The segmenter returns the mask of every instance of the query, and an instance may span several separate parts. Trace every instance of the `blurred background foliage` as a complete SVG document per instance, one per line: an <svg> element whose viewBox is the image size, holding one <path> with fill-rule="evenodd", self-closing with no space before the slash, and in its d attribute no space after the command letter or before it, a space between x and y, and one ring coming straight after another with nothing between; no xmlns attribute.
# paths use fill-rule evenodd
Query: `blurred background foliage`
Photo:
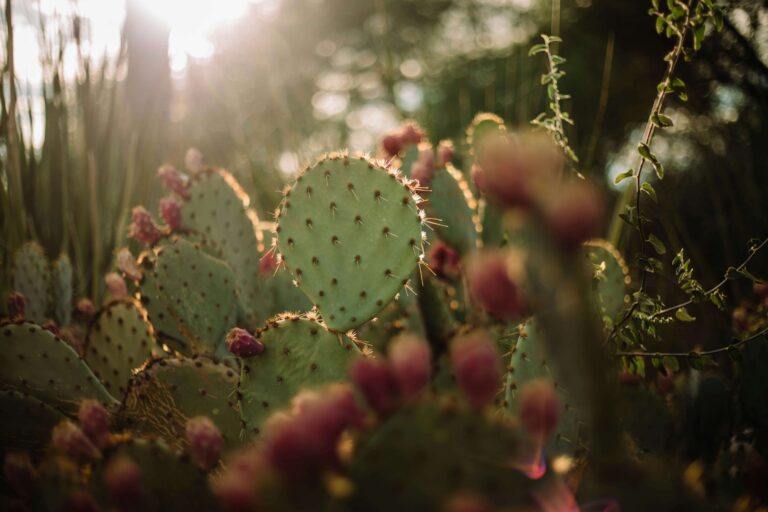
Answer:
<svg viewBox="0 0 768 512"><path fill-rule="evenodd" d="M243 184L264 220L269 220L285 180L319 153L344 146L373 152L378 137L408 117L423 123L433 141L452 137L462 149L465 128L477 111L495 112L520 129L545 108L545 94L538 80L545 64L527 53L539 33L558 33L565 39L558 50L567 60L561 88L573 97L566 106L577 122L568 136L581 159L581 171L603 183L609 198L620 197L612 178L629 167L663 70L669 42L656 34L645 0L242 0L242 12L211 30L203 56L173 54L175 21L193 15L185 5L200 4L215 14L218 2L167 2L173 9L159 17L149 0L111 0L100 5L119 19L111 51L94 44L100 19L84 15L95 0L3 0L2 119L0 129L0 253L4 292L13 251L26 239L38 239L51 257L67 251L77 264L79 293L100 299L103 273L111 267L115 249L127 243L127 217L132 204L155 206L160 194L155 170L166 161L182 167L186 148L197 147L208 163L228 168ZM670 248L668 258L685 246L704 285L717 281L727 267L742 261L749 239L768 234L768 149L768 7L760 0L728 0L725 29L709 37L692 62L681 64L679 74L688 86L688 101L672 100L667 110L676 127L655 138L654 149L668 169L668 177L660 187L656 231ZM616 241L625 255L634 253L637 243L626 228ZM714 316L697 325L728 335L728 322ZM662 279L650 293L668 293L676 288ZM34 65L40 68L34 79L18 74ZM25 51L32 40L39 51ZM766 268L764 257L753 268Z"/></svg>

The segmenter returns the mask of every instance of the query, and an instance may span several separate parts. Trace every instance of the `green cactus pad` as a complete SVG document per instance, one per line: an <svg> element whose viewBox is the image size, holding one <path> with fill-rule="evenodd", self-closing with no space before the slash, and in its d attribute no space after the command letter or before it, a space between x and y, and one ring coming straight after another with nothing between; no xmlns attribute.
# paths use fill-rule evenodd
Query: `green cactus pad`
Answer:
<svg viewBox="0 0 768 512"><path fill-rule="evenodd" d="M109 407L117 402L101 384L98 379L73 348L47 330L29 322L0 326L0 383L28 394L68 414L76 411L79 401L83 399L95 399Z"/></svg>
<svg viewBox="0 0 768 512"><path fill-rule="evenodd" d="M360 352L354 340L340 333L330 331L311 317L286 314L268 320L266 327L257 331L256 335L265 347L265 353L243 360L240 384L242 415L249 433L259 433L267 417L273 412L289 405L293 398L300 390L346 379L350 359Z"/></svg>
<svg viewBox="0 0 768 512"><path fill-rule="evenodd" d="M410 178L413 165L418 159L422 147L429 147L429 143L422 143L420 144L409 144L401 151L402 157L398 160L399 167L404 176Z"/></svg>
<svg viewBox="0 0 768 512"><path fill-rule="evenodd" d="M412 294L402 292L392 301L371 321L362 326L358 334L360 339L369 344L374 351L384 354L391 339L403 332L413 333L422 338L426 337L424 322L417 300Z"/></svg>
<svg viewBox="0 0 768 512"><path fill-rule="evenodd" d="M25 312L27 320L39 323L43 323L48 317L50 273L49 265L42 248L36 242L27 242L14 253L12 271L12 286L14 290L19 292L24 296L26 303Z"/></svg>
<svg viewBox="0 0 768 512"><path fill-rule="evenodd" d="M137 302L130 301L112 303L99 312L90 325L86 341L85 356L86 361L95 374L112 394L119 397L124 396L131 378L133 370L143 365L146 360L159 352L151 325L146 318L146 313Z"/></svg>
<svg viewBox="0 0 768 512"><path fill-rule="evenodd" d="M50 440L51 430L54 426L64 419L64 415L56 409L42 402L33 396L10 388L1 388L0 393L0 416L3 420L0 424L0 453L10 450L29 450L34 452L41 451Z"/></svg>
<svg viewBox="0 0 768 512"><path fill-rule="evenodd" d="M143 270L143 276L138 287L140 302L147 312L148 320L153 326L158 343L165 344L172 349L185 354L190 354L194 352L193 347L181 332L174 318L168 311L167 297L159 292L157 286L157 279L154 275L154 252L143 252L138 259L138 264Z"/></svg>
<svg viewBox="0 0 768 512"><path fill-rule="evenodd" d="M559 454L567 454L572 455L583 447L583 441L586 437L586 422L578 407L571 400L567 391L559 384L556 376L548 364L540 338L541 336L535 322L529 321L525 326L513 349L508 370L505 392L505 405L508 411L517 416L518 411L518 392L527 383L540 378L548 378L554 382L563 409L557 428L550 441L548 453L552 455Z"/></svg>
<svg viewBox="0 0 768 512"><path fill-rule="evenodd" d="M267 310L269 317L288 311L293 312L301 312L311 310L312 304L304 293L295 285L292 277L284 266L280 266L272 275L264 276L264 282L265 292L269 298ZM261 223L261 226L267 226L262 231L265 247L273 247L274 228L277 226L273 223Z"/></svg>
<svg viewBox="0 0 768 512"><path fill-rule="evenodd" d="M318 308L328 326L334 330L345 331L360 325L376 315L404 285L421 258L422 213L417 204L418 198L409 184L393 171L365 157L352 157L345 154L333 154L324 158L300 175L281 203L278 222L278 247L285 263L302 289Z"/></svg>
<svg viewBox="0 0 768 512"><path fill-rule="evenodd" d="M538 481L529 479L511 467L520 438L516 425L499 417L491 419L460 409L454 404L441 404L435 401L421 403L414 407L404 409L388 419L369 435L360 439L349 473L356 490L351 498L354 510L388 511L393 510L410 511L441 510L446 499L457 492L480 494L498 507L511 507L525 503L528 498L528 493L549 476Z"/></svg>
<svg viewBox="0 0 768 512"><path fill-rule="evenodd" d="M231 449L241 445L241 421L237 399L238 372L230 367L201 356L194 358L164 358L152 360L134 377L124 402L124 411L127 423L134 430L159 435L175 446L182 446L186 421L195 416L207 416L215 423L223 435L226 449Z"/></svg>
<svg viewBox="0 0 768 512"><path fill-rule="evenodd" d="M64 252L52 265L51 272L51 307L54 320L61 326L68 326L71 322L71 315L73 307L73 268L70 259Z"/></svg>
<svg viewBox="0 0 768 512"><path fill-rule="evenodd" d="M476 157L478 149L485 137L497 134L504 133L506 129L503 119L495 114L484 112L476 115L467 129L467 144L471 147L471 156Z"/></svg>
<svg viewBox="0 0 768 512"><path fill-rule="evenodd" d="M462 255L466 255L477 249L482 229L477 212L477 203L466 180L460 171L449 164L443 169L437 169L430 185L431 190L428 194L427 210L430 216L439 219L435 229L439 236Z"/></svg>
<svg viewBox="0 0 768 512"><path fill-rule="evenodd" d="M91 482L94 494L101 503L110 505L105 510L117 509L110 501L104 480L105 470L110 462L119 457L127 457L141 467L142 483L145 494L139 510L148 511L167 512L173 510L219 510L210 489L206 473L200 470L183 454L159 440L129 439L107 450L101 463L95 467Z"/></svg>
<svg viewBox="0 0 768 512"><path fill-rule="evenodd" d="M233 177L225 171L218 169L212 169L195 175L190 190L190 198L182 205L182 217L184 225L211 240L220 251L219 257L228 263L237 276L237 286L246 324L254 328L266 319L267 301L263 289L264 284L259 272L260 250L263 246L256 213L248 207L250 199Z"/></svg>
<svg viewBox="0 0 768 512"><path fill-rule="evenodd" d="M627 289L631 281L629 274L629 269L623 258L613 245L604 240L595 239L585 243L585 256L592 266L594 279L594 293L601 316L607 317L610 321L611 328L616 317L628 301Z"/></svg>

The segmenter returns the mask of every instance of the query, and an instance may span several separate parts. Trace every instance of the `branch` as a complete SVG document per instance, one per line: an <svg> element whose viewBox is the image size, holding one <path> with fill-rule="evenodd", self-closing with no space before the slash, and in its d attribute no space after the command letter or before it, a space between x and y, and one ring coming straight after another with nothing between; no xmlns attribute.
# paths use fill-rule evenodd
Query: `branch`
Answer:
<svg viewBox="0 0 768 512"><path fill-rule="evenodd" d="M752 335L720 348L698 352L616 352L613 356L620 357L639 357L644 358L649 357L653 358L658 357L667 357L686 358L692 355L701 356L711 356L721 354L740 347L762 337L768 333L768 326Z"/></svg>

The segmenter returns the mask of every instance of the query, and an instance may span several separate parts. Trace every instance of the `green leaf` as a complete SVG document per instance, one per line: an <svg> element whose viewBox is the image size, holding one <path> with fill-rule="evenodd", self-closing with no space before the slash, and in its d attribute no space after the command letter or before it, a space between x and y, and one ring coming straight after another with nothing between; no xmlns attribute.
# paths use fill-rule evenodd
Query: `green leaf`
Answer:
<svg viewBox="0 0 768 512"><path fill-rule="evenodd" d="M683 80L679 78L674 78L671 83L671 87L675 89L680 89L685 87L685 84Z"/></svg>
<svg viewBox="0 0 768 512"><path fill-rule="evenodd" d="M647 182L643 182L641 186L641 190L647 194L654 202L658 203L658 202L657 196L655 190L651 184Z"/></svg>
<svg viewBox="0 0 768 512"><path fill-rule="evenodd" d="M638 153L644 158L648 160L654 160L654 156L652 154L650 148L647 144L641 142L638 146Z"/></svg>
<svg viewBox="0 0 768 512"><path fill-rule="evenodd" d="M653 114L652 120L654 124L658 127L670 127L674 124L671 118L661 113Z"/></svg>
<svg viewBox="0 0 768 512"><path fill-rule="evenodd" d="M628 178L630 178L634 176L634 169L630 169L617 175L614 179L614 184L618 184L622 182L624 180Z"/></svg>
<svg viewBox="0 0 768 512"><path fill-rule="evenodd" d="M665 17L660 16L656 18L655 27L657 34L661 34L664 30L666 22L664 18Z"/></svg>
<svg viewBox="0 0 768 512"><path fill-rule="evenodd" d="M681 101L686 102L688 101L688 95L684 92L680 92L678 95L678 97Z"/></svg>
<svg viewBox="0 0 768 512"><path fill-rule="evenodd" d="M685 307L682 307L677 309L675 313L675 317L679 320L685 322L690 322L695 321L695 317L691 316L687 311Z"/></svg>
<svg viewBox="0 0 768 512"><path fill-rule="evenodd" d="M672 356L664 356L663 361L664 365L672 372L679 372L679 362L677 358Z"/></svg>
<svg viewBox="0 0 768 512"><path fill-rule="evenodd" d="M533 46L530 48L528 56L532 56L542 52L545 52L547 48L545 44L537 44Z"/></svg>
<svg viewBox="0 0 768 512"><path fill-rule="evenodd" d="M666 247L664 243L657 237L654 234L650 234L648 240L648 241L653 247L655 251L658 255L664 255L666 252Z"/></svg>
<svg viewBox="0 0 768 512"><path fill-rule="evenodd" d="M665 174L663 164L656 159L654 158L651 162L654 168L656 175L659 180L663 179Z"/></svg>

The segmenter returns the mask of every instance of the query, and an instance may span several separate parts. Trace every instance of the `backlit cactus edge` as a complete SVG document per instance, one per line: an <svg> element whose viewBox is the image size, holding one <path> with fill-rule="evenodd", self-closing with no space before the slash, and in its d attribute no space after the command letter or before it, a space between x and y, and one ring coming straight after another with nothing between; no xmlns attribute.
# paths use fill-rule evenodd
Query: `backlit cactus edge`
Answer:
<svg viewBox="0 0 768 512"><path fill-rule="evenodd" d="M562 463L566 461L589 483L607 468L632 466L617 446L629 442L615 413L603 405L615 399L614 368L601 347L623 305L629 280L625 262L608 243L594 239L602 214L600 197L587 183L565 171L566 161L558 148L538 134L509 135L501 120L485 113L470 126L464 173L451 142L432 146L414 122L384 137L378 158L341 152L327 154L305 169L284 192L274 223L260 221L236 179L221 169L204 169L189 177L171 167L162 167L159 177L172 194L160 203L160 225L145 208L134 208L130 235L147 246L138 256L121 249L106 284L112 300L96 310L84 299L73 308L71 268L65 258L50 266L37 247L29 243L16 255L8 318L0 328L0 408L4 417L0 440L6 458L2 502L40 510L534 510L577 510ZM613 495L641 496L625 510L645 510L641 491L613 488ZM690 503L674 480L659 487L680 503ZM603 488L595 482L584 500L600 496Z"/></svg>

